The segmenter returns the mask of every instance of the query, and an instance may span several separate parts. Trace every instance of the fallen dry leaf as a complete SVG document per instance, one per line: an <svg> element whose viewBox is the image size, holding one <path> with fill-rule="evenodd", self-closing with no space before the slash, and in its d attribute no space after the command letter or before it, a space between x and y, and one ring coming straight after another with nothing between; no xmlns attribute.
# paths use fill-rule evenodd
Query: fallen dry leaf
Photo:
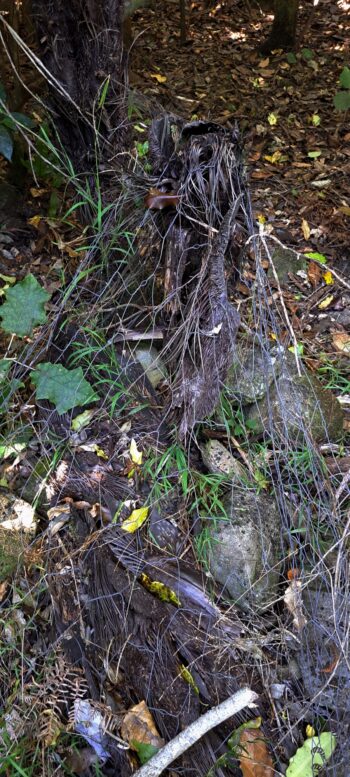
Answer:
<svg viewBox="0 0 350 777"><path fill-rule="evenodd" d="M283 600L288 610L293 616L293 624L299 632L306 625L307 621L303 613L302 592L302 585L299 576L299 569L291 569L288 573L289 582L284 595Z"/></svg>
<svg viewBox="0 0 350 777"><path fill-rule="evenodd" d="M240 736L239 745L240 750L239 761L243 777L274 777L275 773L271 756L268 750L265 738L260 728L243 729Z"/></svg>
<svg viewBox="0 0 350 777"><path fill-rule="evenodd" d="M304 219L302 219L302 230L305 240L308 240L310 237L311 232L310 229L308 222Z"/></svg>
<svg viewBox="0 0 350 777"><path fill-rule="evenodd" d="M152 716L147 706L145 701L142 701L127 711L123 720L121 728L121 737L133 747L132 743L134 742L152 745L157 748L163 747L165 743L158 733Z"/></svg>
<svg viewBox="0 0 350 777"><path fill-rule="evenodd" d="M336 350L340 352L350 354L350 334L345 332L337 332L332 335L332 342Z"/></svg>
<svg viewBox="0 0 350 777"><path fill-rule="evenodd" d="M151 188L148 194L145 199L145 204L147 208L152 209L160 210L170 206L176 207L180 201L180 197L176 193L172 192L164 192L160 190Z"/></svg>
<svg viewBox="0 0 350 777"><path fill-rule="evenodd" d="M7 580L0 582L0 602L2 602L5 597L6 596L9 585L8 581Z"/></svg>
<svg viewBox="0 0 350 777"><path fill-rule="evenodd" d="M322 273L322 269L320 265L315 262L310 261L307 272L308 279L311 284L314 288L317 287L321 279Z"/></svg>

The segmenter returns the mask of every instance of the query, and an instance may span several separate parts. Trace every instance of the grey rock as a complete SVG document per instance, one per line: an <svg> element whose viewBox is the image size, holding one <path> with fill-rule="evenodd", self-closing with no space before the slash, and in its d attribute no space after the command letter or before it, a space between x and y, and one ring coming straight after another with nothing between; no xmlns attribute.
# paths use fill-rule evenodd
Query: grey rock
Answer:
<svg viewBox="0 0 350 777"><path fill-rule="evenodd" d="M154 388L155 388L163 381L167 379L167 371L165 366L156 349L152 346L137 346L134 351L134 356L141 364L149 380Z"/></svg>
<svg viewBox="0 0 350 777"><path fill-rule="evenodd" d="M303 257L295 251L279 245L272 253L272 262L279 280L282 285L288 282L289 278L289 273L296 274L300 271L306 272L308 266L309 260ZM272 270L270 266L267 274L272 275Z"/></svg>
<svg viewBox="0 0 350 777"><path fill-rule="evenodd" d="M240 607L245 608L263 605L273 601L276 595L276 585L278 581L278 567L281 532L280 516L274 499L266 495L256 495L253 491L235 489L224 497L223 502L227 515L227 519L210 519L208 546L208 561L210 571L216 581L222 584L225 592L231 596Z"/></svg>
<svg viewBox="0 0 350 777"><path fill-rule="evenodd" d="M245 467L233 456L221 442L215 439L211 439L201 446L202 460L210 473L215 474L227 475L231 479L232 483L239 483L246 482L250 479L249 474Z"/></svg>
<svg viewBox="0 0 350 777"><path fill-rule="evenodd" d="M293 368L292 359L288 366L271 386L267 395L260 401L246 409L244 415L246 420L254 424L254 433L260 434L269 429L279 432L282 438L293 437L294 442L305 439L306 429L315 442L336 441L342 437L344 414L341 405L331 391L324 388L316 376L305 372L300 376L296 373L295 362Z"/></svg>

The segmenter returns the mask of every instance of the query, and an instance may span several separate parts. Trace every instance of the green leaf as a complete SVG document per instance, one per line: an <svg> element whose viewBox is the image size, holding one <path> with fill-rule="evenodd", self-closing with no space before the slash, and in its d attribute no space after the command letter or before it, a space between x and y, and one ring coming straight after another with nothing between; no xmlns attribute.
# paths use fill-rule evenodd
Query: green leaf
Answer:
<svg viewBox="0 0 350 777"><path fill-rule="evenodd" d="M94 410L86 410L74 418L71 425L73 432L80 432L84 428L89 425L94 414Z"/></svg>
<svg viewBox="0 0 350 777"><path fill-rule="evenodd" d="M6 301L0 308L0 316L2 320L1 328L5 331L22 337L31 334L33 327L46 321L46 315L44 307L51 295L43 289L33 275L29 274L12 288L9 288L6 293Z"/></svg>
<svg viewBox="0 0 350 777"><path fill-rule="evenodd" d="M1 124L13 130L15 130L18 124L28 128L32 128L35 126L35 122L30 118L21 113L13 112L9 115L7 115L1 120Z"/></svg>
<svg viewBox="0 0 350 777"><path fill-rule="evenodd" d="M13 141L10 135L1 122L0 127L0 153L3 157L9 161L11 161L12 157L13 149Z"/></svg>
<svg viewBox="0 0 350 777"><path fill-rule="evenodd" d="M321 122L321 119L319 115L317 114L313 114L312 117L312 122L313 126L319 126Z"/></svg>
<svg viewBox="0 0 350 777"><path fill-rule="evenodd" d="M10 369L12 361L11 359L4 358L0 360L0 384L5 381L6 378Z"/></svg>
<svg viewBox="0 0 350 777"><path fill-rule="evenodd" d="M142 158L146 156L149 150L149 143L150 142L146 141L142 143L140 142L136 142L136 148L139 158Z"/></svg>
<svg viewBox="0 0 350 777"><path fill-rule="evenodd" d="M349 109L350 107L350 92L341 91L336 93L333 99L333 102L336 109L341 111L345 111Z"/></svg>
<svg viewBox="0 0 350 777"><path fill-rule="evenodd" d="M322 254L315 252L309 252L304 254L304 256L310 259L315 260L322 264L326 264L327 262L327 258Z"/></svg>
<svg viewBox="0 0 350 777"><path fill-rule="evenodd" d="M98 103L98 108L101 109L104 105L106 98L110 82L110 75L108 75L104 81L101 86L101 94Z"/></svg>
<svg viewBox="0 0 350 777"><path fill-rule="evenodd" d="M330 758L336 746L336 737L329 732L324 732L319 736L306 739L301 747L297 750L295 754L290 760L286 773L286 777L315 777Z"/></svg>
<svg viewBox="0 0 350 777"><path fill-rule="evenodd" d="M287 52L287 62L290 64L295 64L297 61L295 54L293 52L289 52L288 54Z"/></svg>
<svg viewBox="0 0 350 777"><path fill-rule="evenodd" d="M139 742L133 739L130 744L131 744L132 748L136 751L139 759L142 765L148 762L160 749L153 745L149 743Z"/></svg>
<svg viewBox="0 0 350 777"><path fill-rule="evenodd" d="M339 79L341 86L345 89L350 89L350 69L348 66L344 66L344 67L340 75Z"/></svg>
<svg viewBox="0 0 350 777"><path fill-rule="evenodd" d="M315 159L321 156L322 151L311 151L309 152L308 153L308 157L312 159Z"/></svg>
<svg viewBox="0 0 350 777"><path fill-rule="evenodd" d="M77 406L86 404L97 400L97 397L89 383L85 379L81 367L70 370L65 368L60 364L54 364L48 362L39 364L37 368L32 375L32 381L36 387L36 395L37 399L47 399L55 405L57 411L60 415Z"/></svg>
<svg viewBox="0 0 350 777"><path fill-rule="evenodd" d="M313 59L314 58L314 54L312 50L308 48L302 48L301 53L304 60L309 61Z"/></svg>

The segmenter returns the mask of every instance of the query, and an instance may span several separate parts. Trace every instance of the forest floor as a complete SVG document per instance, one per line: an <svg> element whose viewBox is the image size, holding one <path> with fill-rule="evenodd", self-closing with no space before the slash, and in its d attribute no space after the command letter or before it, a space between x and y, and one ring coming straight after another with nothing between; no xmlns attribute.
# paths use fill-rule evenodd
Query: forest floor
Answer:
<svg viewBox="0 0 350 777"><path fill-rule="evenodd" d="M260 9L259 4L230 1L219 3L190 2L187 19L187 43L181 46L179 6L176 0L139 10L133 17L134 42L129 55L131 86L154 99L165 109L186 117L210 118L229 127L237 123L242 133L255 213L263 218L271 231L285 243L303 251L317 251L347 270L349 257L348 233L350 213L349 208L350 136L347 112L336 112L332 99L339 88L339 75L349 56L349 3L321 0L316 6L304 2L299 23L299 44L295 55L277 51L268 56L259 55L259 47L266 39L273 17Z"/></svg>

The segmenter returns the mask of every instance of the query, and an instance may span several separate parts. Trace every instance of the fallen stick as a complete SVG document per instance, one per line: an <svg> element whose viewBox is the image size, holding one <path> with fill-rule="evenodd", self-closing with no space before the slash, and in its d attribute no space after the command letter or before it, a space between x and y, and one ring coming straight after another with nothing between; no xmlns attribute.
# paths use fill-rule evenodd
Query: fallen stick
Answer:
<svg viewBox="0 0 350 777"><path fill-rule="evenodd" d="M217 706L211 709L191 724L183 731L167 744L143 766L135 773L133 777L159 777L165 769L209 731L240 711L247 707L255 706L254 703L259 696L247 687L240 690Z"/></svg>

